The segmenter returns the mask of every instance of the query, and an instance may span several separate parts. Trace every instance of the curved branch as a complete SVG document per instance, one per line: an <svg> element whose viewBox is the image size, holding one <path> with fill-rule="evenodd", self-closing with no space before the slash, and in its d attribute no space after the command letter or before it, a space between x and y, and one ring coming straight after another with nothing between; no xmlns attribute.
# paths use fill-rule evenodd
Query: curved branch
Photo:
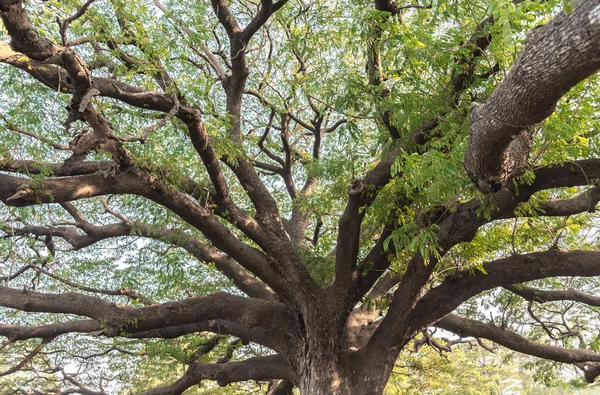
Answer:
<svg viewBox="0 0 600 395"><path fill-rule="evenodd" d="M351 271L354 267L356 253L358 246L358 236L362 220L368 207L377 195L377 191L390 180L391 172L391 165L399 151L416 152L419 146L424 144L432 138L431 134L439 124L438 119L430 119L417 128L410 138L402 142L401 149L394 150L371 171L364 180L365 192L358 195L350 196L344 213L340 220L338 240L342 242L341 254L336 261L336 283L339 279L342 288L348 288L345 284L352 275ZM461 51L453 68L448 88L450 95L450 102L456 103L462 94L469 86L475 71L475 58L483 53L491 43L491 36L485 32L495 21L493 17L488 17L477 25L473 33L465 45L468 51ZM383 251L383 243L379 243L372 250L370 254L371 262L375 261L379 263L377 271L367 271L367 278L362 278L358 298L362 297L378 278L377 272L382 273L388 266L387 260L382 256L388 254ZM383 75L375 75L381 72L381 67L378 52L377 43L373 43L369 52L369 79L371 85L380 85L383 80ZM401 11L402 7L398 8L394 3L387 0L375 0L376 9L393 13ZM400 131L389 123L390 117L389 111L385 111L380 117L392 136L399 137ZM375 37L381 37L381 31L373 31ZM365 273L364 264L357 271ZM513 1L518 4L521 0Z"/></svg>
<svg viewBox="0 0 600 395"><path fill-rule="evenodd" d="M596 367L600 361L600 355L590 350L582 349L570 349L534 342L513 332L495 326L471 319L466 319L453 314L450 314L436 323L435 326L449 331L463 337L467 336L487 339L510 349L521 353L555 361L565 363L575 364L583 369L587 380L593 382L595 378L600 372L597 372L592 376L586 372L591 368ZM590 362L595 362L592 364L587 364Z"/></svg>
<svg viewBox="0 0 600 395"><path fill-rule="evenodd" d="M600 0L588 0L580 3L571 14L562 13L545 25L534 29L529 33L528 40L506 78L491 95L485 104L473 107L471 113L471 134L465 156L465 169L477 187L484 193L496 192L506 185L508 180L517 175L522 169L531 146L532 136L531 127L545 119L554 112L556 104L561 97L574 86L600 69Z"/></svg>
<svg viewBox="0 0 600 395"><path fill-rule="evenodd" d="M288 281L266 263L265 256L226 233L226 229L204 208L194 211L203 217L201 221L196 217L192 224L208 236L217 247L230 255L281 294L288 300L298 299L299 293L294 290L299 287L316 290L318 286L313 280L298 256L292 242L286 236L276 202L258 176L251 162L243 157L237 158L237 163L228 163L256 207L258 221L235 206L230 198L218 157L211 146L199 110L181 105L176 116L187 125L192 142L202 159L216 190L216 207L247 235L274 258L284 271L293 277ZM68 88L73 94L72 106L81 110L84 117L94 128L94 132L102 143L106 138L115 139L109 123L89 105L89 92L94 95L117 96L125 102L131 101L140 105L140 100L153 102L142 105L151 108L160 106L160 111L170 112L176 103L163 94L145 91L125 85L120 85L114 80L92 78L83 61L68 48L52 47L60 56L58 64L65 66L72 81ZM228 8L226 1L214 0L214 6L220 20L236 37L231 39L233 74L223 82L227 95L227 111L232 117L231 134L239 140L241 97L248 74L244 52L246 43L240 40L235 21ZM25 23L29 34L37 34L19 3L18 7L11 7L4 12L9 16L3 19L8 30L12 32L12 24ZM38 199L30 195L32 188L23 184L23 189L1 199L14 205L22 205L24 197ZM12 52L6 54L3 46L0 58L18 64L20 68L28 69L30 61L21 59ZM189 223L188 206L183 211L176 210L172 202L161 199L155 201L171 209ZM72 185L85 194L77 195L76 199L102 194L95 188L81 188L77 185ZM31 48L23 46L26 56L38 55L44 41ZM206 224L207 219L222 230L215 234L204 226L197 227L200 222ZM61 77L68 77L56 70L52 75L60 90ZM119 161L129 157L122 149L112 155ZM126 166L121 166L123 170L135 171L129 160ZM148 185L157 183L154 177L147 175ZM216 242L214 235L219 234L216 239L227 238L228 242ZM243 251L251 252L252 258L248 256L242 259ZM73 200L73 198L63 199L57 197L57 201ZM41 58L46 64L50 58ZM9 188L15 186L15 182L10 182ZM13 41L20 39L11 35ZM116 140L117 148L122 145ZM41 200L48 200L46 195ZM39 67L45 66L38 62Z"/></svg>
<svg viewBox="0 0 600 395"><path fill-rule="evenodd" d="M60 277L41 268L35 265L30 265L34 270L58 281L74 288L93 293L106 295L113 296L125 296L130 299L142 303L140 304L149 305L155 304L152 300L136 292L129 289L123 288L113 290L99 289L79 284L69 280L61 278Z"/></svg>
<svg viewBox="0 0 600 395"><path fill-rule="evenodd" d="M540 303L545 303L553 301L574 301L592 306L600 307L600 297L584 293L573 289L563 290L541 290L526 286L522 284L516 285L507 285L503 287L529 301L534 301Z"/></svg>
<svg viewBox="0 0 600 395"><path fill-rule="evenodd" d="M534 213L519 214L519 217L528 216L568 216L588 212L590 213L595 212L597 206L600 201L600 186L593 186L592 188L572 198L560 199L552 199L540 202L534 209ZM508 213L503 216L496 219L503 219L514 218L517 216L513 213Z"/></svg>
<svg viewBox="0 0 600 395"><path fill-rule="evenodd" d="M0 200L8 205L21 206L69 201L109 194L133 194L145 197L172 210L184 220L202 232L218 248L229 255L247 269L283 296L292 300L297 296L291 288L294 280L280 276L261 252L239 240L205 208L197 204L184 194L171 188L159 181L153 176L132 169L130 171L118 174L114 177L106 177L101 174L95 174L77 177L67 177L32 181L24 178L0 174ZM258 228L253 231L265 244L269 234L260 234ZM305 272L295 274L294 278L307 277ZM294 274L291 268L289 275Z"/></svg>
<svg viewBox="0 0 600 395"><path fill-rule="evenodd" d="M5 225L3 230L7 233L13 235L31 234L37 236L60 237L73 246L75 250L81 249L103 240L116 237L136 235L150 238L181 247L202 262L213 263L217 269L232 281L237 288L251 297L274 300L275 296L268 287L252 274L245 270L232 258L203 243L197 238L186 232L168 228L152 226L138 221L125 220L121 222L97 226L86 221L75 208L72 204L68 203L60 203L75 219L77 227L83 230L85 234L78 233L74 227L49 227L26 225L16 228ZM127 290L117 290L117 295L131 292ZM143 297L139 299L146 304L153 304ZM142 295L132 295L136 299Z"/></svg>
<svg viewBox="0 0 600 395"><path fill-rule="evenodd" d="M261 9L255 16L252 20L244 29L242 36L242 41L249 42L251 37L266 23L270 16L286 4L289 0L280 0L275 3L271 0L261 0Z"/></svg>
<svg viewBox="0 0 600 395"><path fill-rule="evenodd" d="M112 98L138 108L163 112L167 113L172 110L175 104L169 95L159 92L142 89L111 78L101 77L91 77L93 87L99 91L98 96ZM63 93L72 93L72 87L66 82L69 80L67 72L59 66L47 63L29 56L25 53L14 51L7 43L0 41L0 62L5 63L25 71L37 80L51 89ZM181 119L194 114L194 109L188 106L180 105L177 115Z"/></svg>
<svg viewBox="0 0 600 395"><path fill-rule="evenodd" d="M461 271L449 276L438 286L434 288L417 303L413 317L414 327L422 327L428 325L454 310L463 302L481 292L500 286L508 285L550 277L565 276L575 276L588 277L600 275L600 251L575 250L571 251L550 250L539 252L522 255L516 255L484 264L482 270L474 273L470 270Z"/></svg>
<svg viewBox="0 0 600 395"><path fill-rule="evenodd" d="M33 350L20 362L16 365L9 369L5 371L0 372L0 377L6 376L16 372L20 370L33 359L36 355L40 353L47 344L54 340L55 337L51 336L52 337L43 338L39 345Z"/></svg>
<svg viewBox="0 0 600 395"><path fill-rule="evenodd" d="M446 212L440 218L438 237L438 243L442 254L457 244L472 240L481 226L494 220L514 216L514 211L518 204L527 200L536 192L547 189L565 187L587 185L591 182L600 178L600 159L592 159L555 165L549 165L535 170L535 181L530 185L521 185L518 192L508 189L504 189L495 195L494 205L490 207L490 202L482 202L476 198L460 205L451 213ZM413 305L407 300L402 300L398 290L394 297L398 300L390 307L384 324L378 330L377 336L381 340L372 340L385 342L404 330L412 331L408 324L407 315L400 312L408 313ZM424 266L422 258L411 260L405 274L402 278L411 292L404 292L405 295L420 296L420 287L424 286L435 266L434 261ZM383 247L383 240L380 239L367 257L379 269L384 271L387 266L387 253ZM401 280L386 274L381 280L381 285L373 293L375 297L380 297ZM358 294L361 298L372 286L379 277L378 273L367 272ZM489 216L482 214L486 207L491 208ZM378 358L377 352L373 352L372 358ZM516 279L509 284L525 281ZM447 293L451 298L453 292Z"/></svg>
<svg viewBox="0 0 600 395"><path fill-rule="evenodd" d="M49 63L59 62L61 48L53 43L49 40L39 35L35 30L22 4L22 0L2 0L0 3L0 16L8 32L12 39L11 46L17 51L29 54L32 58L42 60L53 60Z"/></svg>
<svg viewBox="0 0 600 395"><path fill-rule="evenodd" d="M444 251L461 242L471 241L481 226L494 220L506 218L514 218L514 211L519 203L527 201L534 193L548 189L588 185L600 179L600 158L579 161L567 162L560 164L553 164L539 168L534 171L535 181L530 185L520 185L517 192L514 188L503 189L494 196L493 203L489 201L483 202L476 198L462 204L450 215L446 216L440 224L440 230L438 234L440 246ZM484 216L480 211L491 208L489 217ZM577 204L580 209L582 201L578 200ZM577 199L583 199L583 195L579 195ZM588 200L586 211L590 208ZM551 204L544 207L552 209Z"/></svg>
<svg viewBox="0 0 600 395"><path fill-rule="evenodd" d="M294 382L296 381L296 376L292 369L284 359L278 355L267 356L250 358L239 362L230 362L218 364L192 364L183 376L171 385L146 391L142 395L179 395L188 388L204 380L213 380L217 382L219 386L225 386L231 383L236 382L253 380L258 381L278 379L283 379Z"/></svg>

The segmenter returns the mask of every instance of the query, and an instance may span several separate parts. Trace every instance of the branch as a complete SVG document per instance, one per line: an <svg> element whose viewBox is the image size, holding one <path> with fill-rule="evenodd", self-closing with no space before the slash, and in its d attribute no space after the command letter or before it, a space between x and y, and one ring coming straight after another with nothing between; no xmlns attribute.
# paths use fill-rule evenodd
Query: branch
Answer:
<svg viewBox="0 0 600 395"><path fill-rule="evenodd" d="M534 301L540 303L545 303L553 301L574 301L592 306L600 307L600 297L584 293L573 289L563 290L542 290L529 287L522 284L516 285L507 285L503 287L529 301Z"/></svg>
<svg viewBox="0 0 600 395"><path fill-rule="evenodd" d="M362 195L371 195L359 197L351 195L340 222L338 240L343 240L345 245L342 249L344 256L339 257L336 261L336 278L346 279L352 276L353 262L358 245L357 236L360 232L360 227L367 208L373 201L379 189L389 181L391 173L391 164L398 152L416 153L420 147L432 138L431 133L439 124L438 119L430 119L417 128L410 138L402 141L399 149L394 150L369 173L365 179L368 190ZM470 50L465 54L459 56L453 69L448 89L451 94L451 100L446 101L456 103L461 95L470 85L475 69L474 65L475 59L491 44L491 36L485 33L489 26L495 22L491 17L479 23L465 46ZM368 272L367 278L361 278L360 291L356 294L359 298L363 296L387 267L388 261L382 257L387 254L383 249L383 243L379 243L369 254L371 259L379 262L377 270ZM370 84L375 85L381 84L383 76L374 75L382 71L378 59L377 39L375 39L369 54L370 73L369 78ZM377 10L394 13L399 11L393 2L386 0L375 0ZM400 131L389 123L390 114L386 111L382 116L382 121L389 131L392 137L400 135ZM376 37L380 37L382 32L376 30L372 33ZM342 220L347 221L342 228ZM423 279L428 276L424 272ZM465 65L469 66L465 72ZM360 269L365 269L363 264Z"/></svg>
<svg viewBox="0 0 600 395"><path fill-rule="evenodd" d="M64 369L60 369L64 379L77 387L77 389L71 390L66 390L58 395L73 393L78 393L84 395L109 395L104 391L102 389L102 384L100 384L101 390L99 391L94 391L87 388L82 383L75 379L79 374L75 374L71 375L66 373Z"/></svg>
<svg viewBox="0 0 600 395"><path fill-rule="evenodd" d="M275 3L271 0L261 0L261 9L255 16L252 20L244 29L242 36L242 40L245 42L249 42L253 35L266 23L270 16L286 4L289 0L281 0Z"/></svg>
<svg viewBox="0 0 600 395"><path fill-rule="evenodd" d="M48 63L60 63L60 55L62 48L54 44L49 40L39 35L33 26L22 4L22 0L2 0L0 3L0 15L8 33L12 37L11 46L16 51L26 53L33 59L49 61ZM3 51L0 50L0 58Z"/></svg>
<svg viewBox="0 0 600 395"><path fill-rule="evenodd" d="M146 392L142 395L179 395L188 388L204 380L214 380L222 387L234 382L246 381L250 380L259 381L264 381L276 379L284 379L292 382L296 381L296 376L293 370L285 360L278 355L267 356L250 358L239 362L230 362L218 364L192 364L183 376L174 383L168 386L153 389Z"/></svg>
<svg viewBox="0 0 600 395"><path fill-rule="evenodd" d="M50 336L52 337L43 338L40 344L33 350L19 363L13 367L5 371L0 372L0 377L6 376L16 372L20 370L33 359L36 355L40 353L47 344L54 340L55 336Z"/></svg>
<svg viewBox="0 0 600 395"><path fill-rule="evenodd" d="M214 55L212 51L208 48L204 42L202 42L201 46L203 58L205 58L209 64L217 74L220 80L223 80L226 76L220 64ZM174 20L181 29L192 39L196 36L196 33L182 22L180 19L175 16L169 11L161 0L154 0L154 4L161 10L168 19Z"/></svg>
<svg viewBox="0 0 600 395"><path fill-rule="evenodd" d="M137 221L131 221L124 218L122 223L95 226L86 221L70 203L63 203L62 205L75 219L78 227L88 234L86 235L79 235L69 232L65 235L55 231L53 235L65 238L69 243L79 248L90 245L104 239L134 234L150 238L181 247L202 262L209 263L214 263L216 268L232 281L237 288L251 297L273 300L275 296L269 288L252 274L243 269L234 259L202 243L199 239L188 233L180 230L153 226ZM32 227L18 228L23 231ZM46 235L38 233L31 232L35 234Z"/></svg>
<svg viewBox="0 0 600 395"><path fill-rule="evenodd" d="M141 109L159 111L166 113L172 110L175 104L169 96L160 92L142 89L122 82L112 78L96 77L91 77L94 88L98 90L98 96L113 98L120 101ZM7 63L28 73L34 78L55 91L66 93L72 92L72 87L67 83L68 79L67 72L60 67L29 56L24 53L13 50L7 43L0 41L0 62ZM189 116L194 116L196 110L192 107L181 105L177 116L182 120Z"/></svg>
<svg viewBox="0 0 600 395"><path fill-rule="evenodd" d="M61 278L35 265L30 266L36 271L74 288L93 293L116 296L125 296L130 299L141 303L145 305L151 305L155 303L152 300L142 295L137 292L125 288L121 288L116 290L110 290L98 289L73 282L66 279Z"/></svg>
<svg viewBox="0 0 600 395"><path fill-rule="evenodd" d="M519 174L525 164L532 142L532 127L552 114L559 99L574 86L600 69L600 22L597 15L600 5L600 0L582 1L570 14L561 13L547 24L530 31L526 44L505 79L492 94L485 104L473 107L471 111L471 134L465 156L465 169L477 187L484 193L496 192L507 184L508 180Z"/></svg>
<svg viewBox="0 0 600 395"><path fill-rule="evenodd" d="M35 338L43 338L56 337L63 334L72 333L89 333L101 331L102 327L100 323L94 320L80 320L61 323L34 326L27 326L0 324L0 336L7 337L10 342Z"/></svg>
<svg viewBox="0 0 600 395"><path fill-rule="evenodd" d="M447 277L441 284L434 288L417 303L413 317L413 326L418 328L428 325L456 309L461 303L482 292L499 286L503 286L550 277L569 276L591 277L600 275L600 251L589 251L583 250L565 251L553 250L513 256L484 264L481 271L475 271L467 270L458 272Z"/></svg>
<svg viewBox="0 0 600 395"><path fill-rule="evenodd" d="M568 349L534 342L515 333L495 326L471 319L466 319L453 314L450 314L435 324L435 326L452 332L462 337L469 336L479 338L485 338L517 352L542 358L564 363L575 364L586 371L588 367L596 367L600 361L600 355L592 351L584 349ZM586 378L589 382L593 382L596 376L600 373L596 372L592 375L586 374ZM596 362L593 364L587 364L590 362Z"/></svg>
<svg viewBox="0 0 600 395"><path fill-rule="evenodd" d="M5 276L0 276L0 282L4 282L7 283L18 277L22 274L28 270L32 268L32 266L28 264L26 264L20 268L15 272Z"/></svg>
<svg viewBox="0 0 600 395"><path fill-rule="evenodd" d="M455 211L442 220L438 234L439 245L444 252L458 243L470 241L476 234L479 227L494 220L505 218L514 218L514 211L519 203L527 201L534 193L544 190L557 188L589 185L600 178L600 158L579 161L567 162L560 164L551 164L534 170L534 182L530 185L520 185L517 192L514 188L500 190L494 197L493 202L482 202L476 198L459 205ZM491 209L490 217L483 216L480 210ZM581 206L581 200L577 203Z"/></svg>
<svg viewBox="0 0 600 395"><path fill-rule="evenodd" d="M0 113L0 117L5 123L7 129L16 132L33 138L49 145L58 150L68 150L70 149L68 145L59 144L47 138L38 135L34 133L15 126L10 123L2 113Z"/></svg>
<svg viewBox="0 0 600 395"><path fill-rule="evenodd" d="M289 272L291 278L283 278L272 267L263 253L239 240L205 208L197 204L186 195L157 180L154 176L132 170L109 177L99 174L95 174L77 177L67 177L32 181L24 178L0 174L0 200L8 205L19 206L64 202L109 194L133 194L145 197L173 211L185 221L195 227L212 241L215 246L230 256L276 291L286 298L292 300L297 296L290 285L294 279L310 277L305 270L295 274L292 268ZM254 236L265 245L270 235L262 233L254 226ZM285 254L281 249L278 255ZM250 221L249 226L254 225Z"/></svg>
<svg viewBox="0 0 600 395"><path fill-rule="evenodd" d="M57 16L57 21L59 25L60 29L60 34L62 41L63 46L67 46L67 31L69 24L82 16L95 0L89 0L81 6L77 12L68 18L63 22L60 21Z"/></svg>
<svg viewBox="0 0 600 395"><path fill-rule="evenodd" d="M118 336L124 333L136 333L189 324L204 323L204 328L219 328L218 332L226 333L225 329L232 329L232 334L237 336L239 331L244 338L277 350L287 350L289 340L276 334L281 333L288 337L290 333L296 333L295 314L279 303L247 298L222 292L203 297L195 297L179 301L137 308L123 307L96 297L75 293L53 294L0 287L0 306L31 312L70 314L91 318L101 323L106 336ZM232 322L233 325L219 327L218 321ZM54 327L63 329L73 328L75 324L64 324L64 327ZM8 332L15 332L15 328L3 328ZM93 325L83 320L86 329ZM38 333L49 328L38 329ZM264 331L270 332L268 337Z"/></svg>
<svg viewBox="0 0 600 395"><path fill-rule="evenodd" d="M531 185L520 185L517 192L513 190L504 189L495 195L493 206L488 202L482 202L476 198L461 204L450 212L446 210L439 210L443 215L436 214L439 218L438 245L442 255L458 243L471 241L481 226L498 219L514 217L514 211L519 203L527 201L535 192L547 189L587 185L600 177L600 159L592 159L542 167L534 170L535 180ZM367 274L362 277L357 295L360 299L366 294L388 266L388 252L383 249L383 241L389 236L384 232L359 268ZM373 292L373 298L379 298L400 281L400 277L393 277L389 273L381 278ZM406 273L421 273L421 279L427 279L427 270L433 270L434 263L424 266L421 261L411 262ZM416 281L406 274L402 277L412 285L414 294L420 294L416 287ZM403 309L410 308L410 304L405 300L397 303L396 308ZM400 322L391 324L390 328L399 328ZM421 262L421 270L411 266ZM484 210L490 211L489 217L482 214ZM581 209L581 201L577 201ZM583 199L583 194L577 197ZM366 270L370 266L373 270Z"/></svg>
<svg viewBox="0 0 600 395"><path fill-rule="evenodd" d="M118 83L110 79L92 79L87 68L81 59L67 48L61 51L61 63L66 67L73 82L70 87L73 92L73 101L71 107L79 109L88 123L93 126L95 135L99 138L95 145L100 147L105 139L114 137L109 123L91 107L89 100L84 100L92 90L97 95L114 96L139 107L140 101L153 102L146 104L148 108L156 108L172 114L178 103L156 92L145 91ZM275 229L271 232L265 232L257 226L256 221L237 208L230 199L229 193L217 155L209 144L209 140L198 110L180 105L177 115L187 125L193 145L201 156L216 191L216 202L222 212L227 214L231 221L238 226L244 227L243 231L263 248L268 245L273 238L281 238L284 232L281 222L277 220L278 216L268 224ZM272 218L277 212L276 204L256 174L250 162L245 159L240 159L240 167L233 169L252 198L259 213L263 210L269 213L263 218ZM27 59L21 61L12 52L0 58L6 61L10 61L25 69L30 68ZM253 272L262 278L266 275L277 281L282 281L281 277L267 266L263 264L263 269ZM293 246L289 245L283 252L281 248L275 248L283 254L277 257L283 265L294 254ZM310 281L309 273L302 273L302 267L291 271L299 274L303 278L296 278L294 284ZM128 158L117 141L117 153L113 152L114 159ZM14 201L28 195L27 191L21 190L9 197ZM65 77L59 72L55 72L53 84L60 88L60 78ZM73 120L77 118L76 111L72 110ZM223 247L228 243L215 243L215 245ZM289 298L296 292L286 292ZM290 289L289 284L279 289ZM93 83L94 89L88 89ZM34 31L30 23L29 29ZM236 111L228 111L234 115ZM256 260L251 261L258 262L264 258ZM234 244L244 244L235 241ZM238 261L238 257L231 255ZM247 246L242 248L248 250ZM287 259L282 259L284 255ZM33 53L30 49L29 54Z"/></svg>
<svg viewBox="0 0 600 395"><path fill-rule="evenodd" d="M236 34L241 32L240 28L237 21L231 12L227 0L212 0L212 6L216 16L221 24L225 29L230 39Z"/></svg>
<svg viewBox="0 0 600 395"><path fill-rule="evenodd" d="M538 206L534 208L536 213L531 215L548 216L568 216L587 212L591 213L595 212L597 204L600 200L600 186L593 186L592 188L572 198L562 199L553 199L540 202ZM515 217L514 213L512 214L507 214L503 219Z"/></svg>

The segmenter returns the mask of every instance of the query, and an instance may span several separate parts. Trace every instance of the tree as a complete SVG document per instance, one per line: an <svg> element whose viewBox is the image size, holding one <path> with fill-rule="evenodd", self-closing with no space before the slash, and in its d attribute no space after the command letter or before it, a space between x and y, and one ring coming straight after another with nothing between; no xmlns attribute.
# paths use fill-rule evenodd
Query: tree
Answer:
<svg viewBox="0 0 600 395"><path fill-rule="evenodd" d="M147 394L179 394L199 383L270 382L269 394L287 394L296 386L302 394L382 394L399 354L418 335L436 327L466 338L486 339L523 354L578 367L590 383L600 374L599 342L593 331L598 322L600 264L594 210L600 198L600 154L597 140L600 55L600 0L587 0L574 4L552 1L395 2L254 0L197 2L45 1L0 0L5 39L0 45L2 68L0 187L4 284L0 289L2 347L13 392L104 394L112 384ZM454 340L429 343L446 351ZM82 366L77 375L68 372L75 362ZM135 368L141 357L154 359Z"/></svg>

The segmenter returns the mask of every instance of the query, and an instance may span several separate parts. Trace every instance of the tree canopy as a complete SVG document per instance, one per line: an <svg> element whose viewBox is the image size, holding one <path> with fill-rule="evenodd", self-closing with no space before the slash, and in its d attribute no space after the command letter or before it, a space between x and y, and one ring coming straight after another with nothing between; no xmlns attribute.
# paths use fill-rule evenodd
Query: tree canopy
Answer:
<svg viewBox="0 0 600 395"><path fill-rule="evenodd" d="M550 385L560 363L575 367L589 384L599 375L600 253L596 207L600 199L600 83L600 0L567 1L549 0L390 1L256 0L167 1L81 0L0 0L1 34L0 51L0 233L0 391L11 394L169 394L265 392L271 395L382 394L403 349L447 351L466 340L490 350L493 343L540 360L531 364L540 380ZM431 336L439 328L455 335L444 340ZM402 384L404 389L420 385L415 379Z"/></svg>

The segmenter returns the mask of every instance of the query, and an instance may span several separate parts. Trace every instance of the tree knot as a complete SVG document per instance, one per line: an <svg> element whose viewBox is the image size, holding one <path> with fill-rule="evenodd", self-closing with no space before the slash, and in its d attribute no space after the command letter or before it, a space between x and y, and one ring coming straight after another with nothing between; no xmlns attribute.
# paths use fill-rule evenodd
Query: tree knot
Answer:
<svg viewBox="0 0 600 395"><path fill-rule="evenodd" d="M361 179L362 180L354 180L350 186L348 194L351 196L356 195L360 195L365 190L367 185L366 181Z"/></svg>

